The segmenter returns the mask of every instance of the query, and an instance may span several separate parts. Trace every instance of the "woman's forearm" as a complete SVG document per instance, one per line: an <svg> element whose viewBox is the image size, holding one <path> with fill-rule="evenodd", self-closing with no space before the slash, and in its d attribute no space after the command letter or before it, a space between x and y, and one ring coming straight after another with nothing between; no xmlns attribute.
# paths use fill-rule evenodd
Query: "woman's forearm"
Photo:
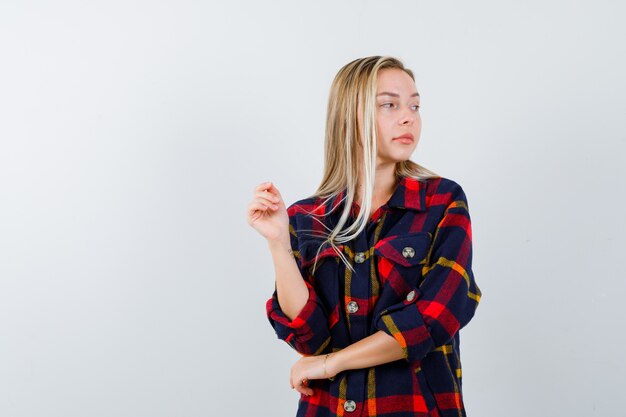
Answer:
<svg viewBox="0 0 626 417"><path fill-rule="evenodd" d="M300 312L305 305L309 297L309 291L306 285L294 258L290 245L286 243L278 241L268 241L268 246L271 252L275 270L276 279L276 286L278 301L283 312L292 321Z"/></svg>
<svg viewBox="0 0 626 417"><path fill-rule="evenodd" d="M380 329L379 331L332 354L328 357L326 366L329 374L335 375L341 371L366 368L394 361L405 357L403 349L400 345L394 338Z"/></svg>

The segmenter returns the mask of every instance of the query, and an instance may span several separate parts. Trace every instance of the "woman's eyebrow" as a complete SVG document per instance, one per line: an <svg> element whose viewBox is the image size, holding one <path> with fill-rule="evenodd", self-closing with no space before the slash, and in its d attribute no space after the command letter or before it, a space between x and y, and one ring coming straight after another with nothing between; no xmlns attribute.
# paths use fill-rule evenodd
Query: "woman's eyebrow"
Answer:
<svg viewBox="0 0 626 417"><path fill-rule="evenodd" d="M386 95L394 97L399 97L399 95L395 93L389 92L381 92L376 95L377 97L382 95ZM409 97L420 97L419 93L417 92L416 92Z"/></svg>

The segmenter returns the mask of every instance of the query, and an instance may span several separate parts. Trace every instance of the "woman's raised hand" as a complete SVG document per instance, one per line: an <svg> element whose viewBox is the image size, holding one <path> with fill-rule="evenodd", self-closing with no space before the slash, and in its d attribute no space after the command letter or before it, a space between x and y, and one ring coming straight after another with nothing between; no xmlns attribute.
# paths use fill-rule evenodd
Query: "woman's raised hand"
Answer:
<svg viewBox="0 0 626 417"><path fill-rule="evenodd" d="M247 219L248 223L270 242L278 242L282 240L287 244L290 244L289 231L289 220L286 207L279 191L271 182L265 182L255 187L253 200L248 204Z"/></svg>

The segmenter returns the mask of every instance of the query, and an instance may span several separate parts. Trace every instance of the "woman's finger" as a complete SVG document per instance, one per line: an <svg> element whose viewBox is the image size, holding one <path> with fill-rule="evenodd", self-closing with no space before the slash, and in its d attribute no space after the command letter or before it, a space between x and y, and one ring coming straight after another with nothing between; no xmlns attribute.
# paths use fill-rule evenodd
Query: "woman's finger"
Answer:
<svg viewBox="0 0 626 417"><path fill-rule="evenodd" d="M248 223L251 224L259 218L263 217L265 213L269 210L275 210L264 205L260 203L251 203L248 207L248 213L247 215L248 219Z"/></svg>
<svg viewBox="0 0 626 417"><path fill-rule="evenodd" d="M258 200L260 199L255 198L251 204L254 204L258 206L262 207L266 209L270 208L272 205L273 204L269 203L262 201Z"/></svg>
<svg viewBox="0 0 626 417"><path fill-rule="evenodd" d="M256 194L255 200L264 204L268 206L273 206L271 207L278 208L278 204L280 200L274 199L271 198L265 195L260 194Z"/></svg>
<svg viewBox="0 0 626 417"><path fill-rule="evenodd" d="M307 386L307 381L306 379L304 380L300 380L297 384L296 386L296 390L302 394L306 395L310 395L309 396L313 394L313 389Z"/></svg>
<svg viewBox="0 0 626 417"><path fill-rule="evenodd" d="M265 205L261 203L253 202L249 204L248 208L248 212L251 214L253 214L253 212L258 211L264 212L268 210L269 208Z"/></svg>
<svg viewBox="0 0 626 417"><path fill-rule="evenodd" d="M282 196L279 190L272 184L271 185L268 189L268 191L280 198L282 201Z"/></svg>
<svg viewBox="0 0 626 417"><path fill-rule="evenodd" d="M261 187L261 190L264 190L275 195L281 199L282 199L282 195L272 182L269 182L267 186Z"/></svg>
<svg viewBox="0 0 626 417"><path fill-rule="evenodd" d="M292 370L290 381L291 386L295 389L302 394L309 395L313 395L313 389L308 386L308 379L304 377L298 372L293 372Z"/></svg>
<svg viewBox="0 0 626 417"><path fill-rule="evenodd" d="M274 193L271 192L267 190L263 190L265 191L260 191L255 193L255 195L260 197L262 198L266 198L269 200L276 202L280 202L280 197Z"/></svg>
<svg viewBox="0 0 626 417"><path fill-rule="evenodd" d="M278 206L271 203L266 202L256 199L250 204L254 204L258 207L262 207L260 208L264 211L267 211L268 209L274 211L278 209L279 208Z"/></svg>
<svg viewBox="0 0 626 417"><path fill-rule="evenodd" d="M260 184L255 187L253 191L261 191L272 187L273 185L272 183L268 181Z"/></svg>

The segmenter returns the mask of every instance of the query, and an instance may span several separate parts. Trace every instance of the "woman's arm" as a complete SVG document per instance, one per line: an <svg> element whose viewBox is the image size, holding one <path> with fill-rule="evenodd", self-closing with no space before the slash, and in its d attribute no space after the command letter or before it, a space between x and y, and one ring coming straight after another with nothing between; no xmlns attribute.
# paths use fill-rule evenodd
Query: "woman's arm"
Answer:
<svg viewBox="0 0 626 417"><path fill-rule="evenodd" d="M309 291L293 256L288 237L286 242L279 240L272 240L268 241L268 246L271 252L274 265L276 288L278 300L282 310L287 317L292 320L300 313L306 304L309 297Z"/></svg>
<svg viewBox="0 0 626 417"><path fill-rule="evenodd" d="M278 337L286 342L297 351L303 355L318 355L327 347L331 339L326 310L310 281L310 277L306 269L302 267L297 234L297 225L296 218L297 206L292 206L287 209L288 235L284 236L281 232L268 239L268 245L272 255L275 269L275 290L271 297L266 304L267 316Z"/></svg>
<svg viewBox="0 0 626 417"><path fill-rule="evenodd" d="M313 391L302 382L309 379L320 379L332 377L345 370L366 368L390 362L404 358L404 351L395 338L383 331L379 331L339 351L326 355L303 357L294 364L291 370L291 387L306 395L312 395Z"/></svg>
<svg viewBox="0 0 626 417"><path fill-rule="evenodd" d="M328 358L326 363L327 373L333 376L340 372L347 370L367 368L401 359L404 357L403 350L398 342L394 338L383 331L379 331L358 341L339 351L332 353Z"/></svg>
<svg viewBox="0 0 626 417"><path fill-rule="evenodd" d="M305 283L301 269L297 262L292 250L297 248L297 239L291 234L292 220L289 216L288 210L278 189L270 181L259 185L254 189L255 197L248 207L247 217L248 223L266 238L272 257L275 269L276 297L285 318L291 321L300 314L310 298L309 289Z"/></svg>

